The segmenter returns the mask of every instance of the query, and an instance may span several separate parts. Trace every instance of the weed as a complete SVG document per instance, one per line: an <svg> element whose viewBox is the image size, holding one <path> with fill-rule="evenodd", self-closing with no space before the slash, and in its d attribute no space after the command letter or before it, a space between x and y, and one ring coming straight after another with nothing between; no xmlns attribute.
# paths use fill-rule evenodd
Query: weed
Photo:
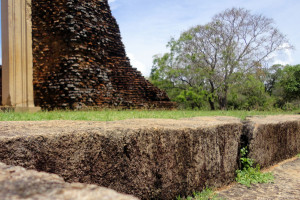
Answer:
<svg viewBox="0 0 300 200"><path fill-rule="evenodd" d="M253 159L247 157L247 153L248 153L247 147L241 149L241 158L240 158L242 165L242 170L237 170L236 172L237 174L236 181L241 184L248 186L246 187L251 187L251 184L264 183L268 183L273 182L274 178L273 174L271 173L262 173L260 170L260 166L258 165L257 164L255 168L253 167L254 161Z"/></svg>
<svg viewBox="0 0 300 200"><path fill-rule="evenodd" d="M177 198L177 200L222 200L218 195L214 193L215 192L211 189L207 188L205 189L201 192L193 192L193 196L189 196L185 198L181 198L179 195Z"/></svg>

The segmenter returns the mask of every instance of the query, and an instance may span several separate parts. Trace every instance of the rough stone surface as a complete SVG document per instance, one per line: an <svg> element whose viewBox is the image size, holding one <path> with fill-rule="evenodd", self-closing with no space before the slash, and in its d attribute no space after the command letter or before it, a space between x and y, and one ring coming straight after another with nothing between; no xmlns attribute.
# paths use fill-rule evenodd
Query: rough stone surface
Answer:
<svg viewBox="0 0 300 200"><path fill-rule="evenodd" d="M10 165L16 165L31 169L59 174L68 182L79 182L93 184L111 188L123 193L132 194L143 199L154 199L173 200L178 195L186 195L190 192L200 190L204 187L222 186L234 181L235 171L238 167L237 159L238 155L238 147L243 125L239 119L228 117L204 117L199 118L176 120L146 119L111 122L54 121L40 122L0 122L0 161Z"/></svg>
<svg viewBox="0 0 300 200"><path fill-rule="evenodd" d="M112 14L107 0L87 0L83 1L73 0L33 0L32 5L33 49L33 65L35 104L45 109L63 108L72 109L79 109L87 107L124 107L129 108L133 107L144 108L173 108L175 104L170 101L165 92L162 91L155 87L141 75L141 73L131 66L123 45L118 25Z"/></svg>
<svg viewBox="0 0 300 200"><path fill-rule="evenodd" d="M21 167L16 167L10 166L0 163L0 199L3 200L139 200L132 196L120 194L110 189L103 188L95 185L90 185L78 183L72 183L72 184L64 182L63 178L53 174L38 172L31 170L27 170Z"/></svg>
<svg viewBox="0 0 300 200"><path fill-rule="evenodd" d="M300 115L284 115L280 116L254 117L247 118L248 124L247 131L246 133L249 146L249 157L253 159L263 167L271 166L279 162L292 157L296 155L300 152Z"/></svg>
<svg viewBox="0 0 300 200"><path fill-rule="evenodd" d="M232 200L255 200L253 199L262 200L300 200L300 160L299 158L296 160L294 160L275 167L272 171L275 179L274 183L270 183L258 184L254 185L250 188L240 184L236 184L228 189L223 190L219 192L219 196L225 199Z"/></svg>

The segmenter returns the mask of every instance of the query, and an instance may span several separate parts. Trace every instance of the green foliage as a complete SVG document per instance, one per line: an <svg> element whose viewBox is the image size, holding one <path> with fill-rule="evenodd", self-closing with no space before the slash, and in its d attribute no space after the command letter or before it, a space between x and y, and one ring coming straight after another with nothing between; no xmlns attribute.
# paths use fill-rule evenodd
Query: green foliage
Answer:
<svg viewBox="0 0 300 200"><path fill-rule="evenodd" d="M219 198L217 194L214 193L214 191L208 188L206 189L201 192L193 192L193 196L189 196L185 198L182 198L179 196L175 199L180 200L222 200L222 198Z"/></svg>
<svg viewBox="0 0 300 200"><path fill-rule="evenodd" d="M237 84L233 85L229 91L228 102L228 107L232 109L245 110L270 110L272 109L275 102L274 98L273 98L265 91L265 87L263 83L256 77L252 74L240 78L239 84Z"/></svg>
<svg viewBox="0 0 300 200"><path fill-rule="evenodd" d="M182 90L180 94L175 98L175 101L179 103L183 108L190 109L200 109L204 107L206 105L207 95L206 91L201 88L193 88L191 87L186 90Z"/></svg>
<svg viewBox="0 0 300 200"><path fill-rule="evenodd" d="M247 147L245 147L240 150L241 158L240 158L242 166L242 169L247 169L252 167L254 163L254 160L250 158L247 158L248 152Z"/></svg>
<svg viewBox="0 0 300 200"><path fill-rule="evenodd" d="M299 109L300 107L300 65L290 66L275 65L271 67L267 73L266 86L266 90L269 94L273 96L276 102L275 106L280 108L284 110L290 110Z"/></svg>
<svg viewBox="0 0 300 200"><path fill-rule="evenodd" d="M208 107L213 111L218 108L224 110L229 109L245 109L268 110L272 108L275 102L274 98L270 97L280 74L273 74L263 70L263 63L270 53L287 48L293 48L289 45L282 46L282 44L288 44L288 39L274 27L273 20L260 15L251 14L249 10L233 8L225 11L214 16L210 22L204 25L197 25L182 33L178 39L171 38L167 46L170 51L162 56L155 55L150 79L154 85L166 91L170 98L181 106L179 107L188 109L193 108L202 109ZM298 91L297 78L295 81L285 82L281 83L289 87L282 87L286 94L292 94L293 98ZM264 77L268 74L269 82ZM257 33L253 35L253 31ZM276 37L276 41L272 40Z"/></svg>
<svg viewBox="0 0 300 200"><path fill-rule="evenodd" d="M283 88L283 92L285 101L289 101L293 100L298 99L300 98L300 65L295 65L297 66L286 66L283 71L282 75L279 81L279 85Z"/></svg>
<svg viewBox="0 0 300 200"><path fill-rule="evenodd" d="M241 184L248 186L246 187L251 187L251 184L264 183L268 183L273 182L274 178L273 174L271 173L262 173L260 170L260 166L258 165L257 164L255 168L253 167L254 161L254 160L250 158L247 158L248 151L246 146L245 148L242 148L240 152L241 156L240 161L241 159L242 169L243 170L237 170L236 172L237 174L236 181Z"/></svg>

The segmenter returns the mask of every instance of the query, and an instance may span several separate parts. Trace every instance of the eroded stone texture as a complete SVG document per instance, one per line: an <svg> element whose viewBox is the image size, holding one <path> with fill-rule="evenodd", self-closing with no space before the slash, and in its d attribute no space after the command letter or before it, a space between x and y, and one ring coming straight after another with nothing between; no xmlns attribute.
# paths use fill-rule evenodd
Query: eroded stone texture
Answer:
<svg viewBox="0 0 300 200"><path fill-rule="evenodd" d="M300 115L295 115L291 116L287 115L280 116L254 117L247 118L248 124L248 132L246 133L248 137L249 151L249 157L253 159L263 167L267 167L284 160L292 157L296 155L300 152Z"/></svg>
<svg viewBox="0 0 300 200"><path fill-rule="evenodd" d="M238 146L243 126L239 119L227 117L204 117L191 119L173 120L149 119L129 120L114 122L88 122L66 121L32 122L0 122L0 161L12 165L19 165L29 169L54 173L59 175L69 182L79 182L96 184L129 194L133 194L143 199L155 199L172 200L179 195L183 196L193 191L199 191L204 187L218 187L234 181L235 171L238 167L237 161L238 153Z"/></svg>
<svg viewBox="0 0 300 200"><path fill-rule="evenodd" d="M0 199L3 200L139 200L132 196L120 194L112 190L105 188L99 187L95 185L91 185L76 183L72 183L72 184L64 182L63 178L56 175L33 171L34 170L26 170L21 167L16 167L10 166L0 163Z"/></svg>
<svg viewBox="0 0 300 200"><path fill-rule="evenodd" d="M107 0L87 0L83 1L73 0L53 0L49 1L41 0L33 0L32 5L33 37L34 83L35 103L41 107L50 109L57 108L81 108L87 106L114 107L124 107L153 108L157 107L170 108L174 106L164 92L155 87L141 75L141 73L131 66L125 52L124 46L121 40L120 31L117 23L110 10Z"/></svg>

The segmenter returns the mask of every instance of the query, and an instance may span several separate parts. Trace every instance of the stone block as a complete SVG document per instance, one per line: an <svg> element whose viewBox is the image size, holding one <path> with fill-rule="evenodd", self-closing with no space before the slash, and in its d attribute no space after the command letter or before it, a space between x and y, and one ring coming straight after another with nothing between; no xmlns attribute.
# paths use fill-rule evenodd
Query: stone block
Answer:
<svg viewBox="0 0 300 200"><path fill-rule="evenodd" d="M0 199L3 200L72 200L138 200L138 198L131 196L118 193L112 190L94 185L90 185L77 183L67 183L60 177L56 175L31 170L27 170L21 167L9 166L4 164L0 162Z"/></svg>
<svg viewBox="0 0 300 200"><path fill-rule="evenodd" d="M243 126L239 119L228 117L203 117L197 118L176 120L146 119L127 120L114 122L53 121L37 122L0 122L0 161L10 165L14 165L60 175L68 182L77 182L95 184L113 189L119 192L134 195L142 199L154 199L173 200L179 195L186 195L193 191L199 191L206 187L218 187L226 185L234 181L236 168L238 170L238 158L239 144Z"/></svg>
<svg viewBox="0 0 300 200"><path fill-rule="evenodd" d="M278 115L276 116L269 116L265 117L261 116L251 117L247 118L246 130L245 134L249 148L249 157L255 160L259 164L263 167L267 167L294 156L300 153L300 115Z"/></svg>

